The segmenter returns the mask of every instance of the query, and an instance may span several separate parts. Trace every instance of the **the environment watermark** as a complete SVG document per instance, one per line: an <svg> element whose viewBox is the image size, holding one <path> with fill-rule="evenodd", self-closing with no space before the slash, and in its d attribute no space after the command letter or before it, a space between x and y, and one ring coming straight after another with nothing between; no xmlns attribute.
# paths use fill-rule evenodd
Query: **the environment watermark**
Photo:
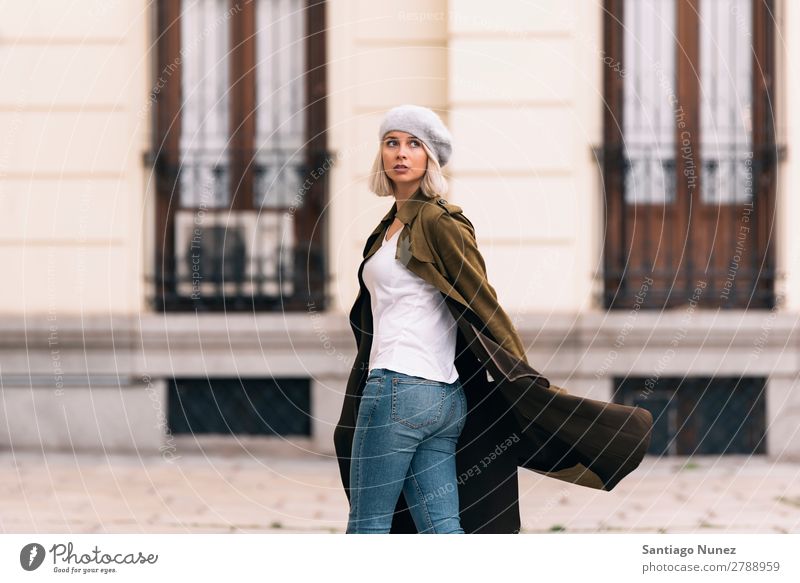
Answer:
<svg viewBox="0 0 800 583"><path fill-rule="evenodd" d="M242 0L235 3L219 17L204 27L191 43L182 45L176 57L162 68L149 94L149 97L144 106L139 109L138 118L143 119L147 116L150 110L157 100L159 95L162 90L170 80L173 75L179 68L188 55L204 42L208 36L224 24L234 15L242 11L242 4L248 4L253 0ZM179 25L177 22L172 24L174 27Z"/></svg>
<svg viewBox="0 0 800 583"><path fill-rule="evenodd" d="M319 312L314 301L309 301L306 306L308 314L311 319L314 331L326 354L335 357L338 362L346 362L351 365L350 358L347 354L336 348L327 330L322 325L325 316Z"/></svg>
<svg viewBox="0 0 800 583"><path fill-rule="evenodd" d="M61 356L57 306L56 299L56 291L58 289L56 274L55 248L50 247L47 256L46 278L47 284L47 314L48 330L47 341L55 389L54 394L59 397L64 395L64 367Z"/></svg>
<svg viewBox="0 0 800 583"><path fill-rule="evenodd" d="M725 300L729 300L731 291L734 287L736 278L745 253L746 242L750 235L751 229L749 225L754 210L752 164L753 152L749 151L746 155L743 162L745 166L745 192L747 195L747 201L743 203L742 212L738 222L738 229L735 246L720 293L720 297Z"/></svg>
<svg viewBox="0 0 800 583"><path fill-rule="evenodd" d="M766 345L772 330L776 318L778 313L783 307L786 298L781 294L777 294L775 300L775 304L770 308L769 313L761 326L761 330L758 336L753 340L753 349L748 357L748 362L759 359Z"/></svg>
<svg viewBox="0 0 800 583"><path fill-rule="evenodd" d="M141 380L146 384L145 389L156 413L157 420L155 427L161 431L165 437L164 443L159 446L159 450L163 459L171 464L182 456L174 454L177 450L174 438L165 415L162 401L160 393L155 387L149 375L144 375Z"/></svg>
<svg viewBox="0 0 800 583"><path fill-rule="evenodd" d="M634 302L632 307L628 310L622 327L616 335L612 347L606 355L600 367L594 373L594 377L597 379L604 377L613 364L617 359L619 355L619 351L625 346L625 342L627 337L633 329L641 308L645 301L648 293L654 284L654 280L648 276L644 276L639 289L633 297Z"/></svg>
<svg viewBox="0 0 800 583"><path fill-rule="evenodd" d="M703 293L707 286L707 282L703 280L699 280L696 284L686 306L680 325L678 329L670 340L669 347L659 359L655 367L653 374L647 377L644 382L644 387L639 394L643 399L647 399L653 392L657 383L660 378L662 373L676 355L676 350L687 334L688 329Z"/></svg>
<svg viewBox="0 0 800 583"><path fill-rule="evenodd" d="M202 273L203 249L203 238L205 231L203 225L205 221L206 215L209 211L209 201L213 200L214 194L214 187L216 180L213 176L203 181L200 188L200 196L198 205L193 214L193 225L189 245L190 267L191 292L190 296L192 300L198 300L202 299L201 286L204 277Z"/></svg>

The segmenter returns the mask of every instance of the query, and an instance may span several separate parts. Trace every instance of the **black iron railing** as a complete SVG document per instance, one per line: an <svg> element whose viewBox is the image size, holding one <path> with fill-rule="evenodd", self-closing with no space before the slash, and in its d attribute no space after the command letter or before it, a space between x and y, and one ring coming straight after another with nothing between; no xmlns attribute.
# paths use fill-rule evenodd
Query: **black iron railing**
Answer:
<svg viewBox="0 0 800 583"><path fill-rule="evenodd" d="M156 157L155 167L161 190L173 193L170 199L176 204L159 207L162 230L156 234L156 266L150 279L150 304L157 310L183 311L256 310L303 310L312 302L319 308L325 305L326 268L323 248L325 220L321 215L327 195L327 182L330 159L326 152L290 154L284 151L260 151L241 156L225 152L216 155L184 155L181 164L167 164L168 156Z"/></svg>
<svg viewBox="0 0 800 583"><path fill-rule="evenodd" d="M676 194L674 157L661 160L631 160L626 147L609 145L595 151L603 176L601 198L605 210L604 283L602 303L606 309L661 309L678 307L693 303L701 307L727 309L772 309L776 304L775 281L780 275L776 270L774 256L776 219L775 214L775 181L777 161L783 156L784 148L778 145L758 148L744 157L737 152L700 161L698 187L687 195ZM659 168L661 179L653 178L652 168ZM723 181L720 176L723 167L729 176ZM645 170L634 176L637 165Z"/></svg>

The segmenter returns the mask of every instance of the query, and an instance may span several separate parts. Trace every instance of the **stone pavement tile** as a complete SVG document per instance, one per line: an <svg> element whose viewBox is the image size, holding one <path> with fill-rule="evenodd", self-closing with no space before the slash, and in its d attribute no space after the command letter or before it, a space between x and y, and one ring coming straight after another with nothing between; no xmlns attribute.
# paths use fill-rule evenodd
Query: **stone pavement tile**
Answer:
<svg viewBox="0 0 800 583"><path fill-rule="evenodd" d="M345 532L348 507L334 458L318 456L302 458L283 455L248 457L185 455L168 464L159 455L140 459L135 456L18 455L15 459L0 451L0 527L8 531L16 526L23 532L52 528L52 532L74 532L100 528L112 532ZM735 532L798 532L800 507L800 466L756 458L734 459L708 457L691 460L646 458L638 470L609 493L552 480L526 470L519 472L520 498L523 532L548 532L554 527L571 532Z"/></svg>
<svg viewBox="0 0 800 583"><path fill-rule="evenodd" d="M15 512L10 512L3 514L3 524L16 521L29 521L38 523L57 522L71 523L72 522L78 523L87 519L95 519L96 516L86 513L76 511L67 507L63 512L57 509L43 509L34 507L29 509L17 508Z"/></svg>
<svg viewBox="0 0 800 583"><path fill-rule="evenodd" d="M271 534L280 535L303 534L318 534L322 535L335 534L343 534L345 530L337 529L322 529L313 531L293 528L276 528L274 529L270 529L258 531L244 530L237 530L234 532L240 532L246 534Z"/></svg>
<svg viewBox="0 0 800 583"><path fill-rule="evenodd" d="M325 521L316 521L308 523L300 521L276 521L262 525L276 531L293 530L312 533L319 532L326 532L337 531L344 528L347 525L337 520L329 520ZM242 526L236 526L244 531L252 527Z"/></svg>
<svg viewBox="0 0 800 583"><path fill-rule="evenodd" d="M601 528L606 529L618 529L641 530L659 531L660 529L671 528L677 525L689 525L700 524L700 519L696 516L688 516L684 514L676 513L662 513L626 520L613 517L601 522Z"/></svg>
<svg viewBox="0 0 800 583"><path fill-rule="evenodd" d="M72 520L68 522L56 520L38 520L34 521L12 521L4 522L2 532L6 534L35 533L89 533L94 532L98 523L94 521L86 521Z"/></svg>
<svg viewBox="0 0 800 583"><path fill-rule="evenodd" d="M329 508L321 510L314 515L314 519L327 523L330 522L338 523L343 526L345 526L348 519L349 509L346 507L337 508Z"/></svg>
<svg viewBox="0 0 800 583"><path fill-rule="evenodd" d="M215 523L233 525L248 525L256 527L274 522L285 522L289 520L299 521L295 516L288 516L279 512L242 508L237 510L228 509L217 512L213 512L198 514L191 516L185 516L178 517L180 521L203 523Z"/></svg>
<svg viewBox="0 0 800 583"><path fill-rule="evenodd" d="M226 533L233 532L242 526L234 523L230 523L220 520L216 521L194 520L190 519L186 520L173 520L175 519L153 523L141 524L142 527L149 532L151 528L166 532L170 530L178 532L182 531L189 532L215 532ZM269 528L271 523L266 522L262 523L253 522L250 526L257 529Z"/></svg>
<svg viewBox="0 0 800 583"><path fill-rule="evenodd" d="M161 525L158 524L154 525L148 525L140 531L145 533L152 534L187 533L188 534L226 534L234 532L236 529L220 527L199 527L183 528L178 525L171 524ZM120 528L116 528L112 531L109 527L109 532L120 533L127 533L131 532L130 527L122 528L120 524Z"/></svg>
<svg viewBox="0 0 800 583"><path fill-rule="evenodd" d="M721 528L704 526L680 527L667 527L662 532L666 534L776 534L775 530L763 527L759 528L753 527L731 527Z"/></svg>
<svg viewBox="0 0 800 583"><path fill-rule="evenodd" d="M554 519L547 521L538 521L534 522L522 520L521 525L521 530L532 532L551 532L555 531L576 532L595 532L599 527L598 523L583 522L577 521L571 522Z"/></svg>

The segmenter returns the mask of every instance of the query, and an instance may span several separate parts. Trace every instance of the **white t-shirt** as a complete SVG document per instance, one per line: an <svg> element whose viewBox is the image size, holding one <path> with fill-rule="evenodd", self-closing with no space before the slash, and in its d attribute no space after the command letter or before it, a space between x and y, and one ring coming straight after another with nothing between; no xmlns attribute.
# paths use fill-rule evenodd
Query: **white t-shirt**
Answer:
<svg viewBox="0 0 800 583"><path fill-rule="evenodd" d="M459 377L454 363L456 343L457 325L445 303L444 298L439 290L413 273L395 258L401 228L387 241L384 235L381 247L365 263L362 273L363 280L370 294L373 319L373 339L369 360L369 369L384 368L410 375L443 382L452 383Z"/></svg>

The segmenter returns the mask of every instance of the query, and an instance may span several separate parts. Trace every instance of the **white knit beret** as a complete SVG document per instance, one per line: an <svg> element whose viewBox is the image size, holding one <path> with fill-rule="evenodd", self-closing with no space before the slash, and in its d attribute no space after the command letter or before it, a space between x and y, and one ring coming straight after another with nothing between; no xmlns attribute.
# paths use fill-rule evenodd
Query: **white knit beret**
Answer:
<svg viewBox="0 0 800 583"><path fill-rule="evenodd" d="M452 151L452 136L438 115L429 108L410 104L405 104L390 109L386 114L379 130L379 139L382 140L386 133L394 130L408 133L420 139L436 156L440 166L445 166L449 159Z"/></svg>

